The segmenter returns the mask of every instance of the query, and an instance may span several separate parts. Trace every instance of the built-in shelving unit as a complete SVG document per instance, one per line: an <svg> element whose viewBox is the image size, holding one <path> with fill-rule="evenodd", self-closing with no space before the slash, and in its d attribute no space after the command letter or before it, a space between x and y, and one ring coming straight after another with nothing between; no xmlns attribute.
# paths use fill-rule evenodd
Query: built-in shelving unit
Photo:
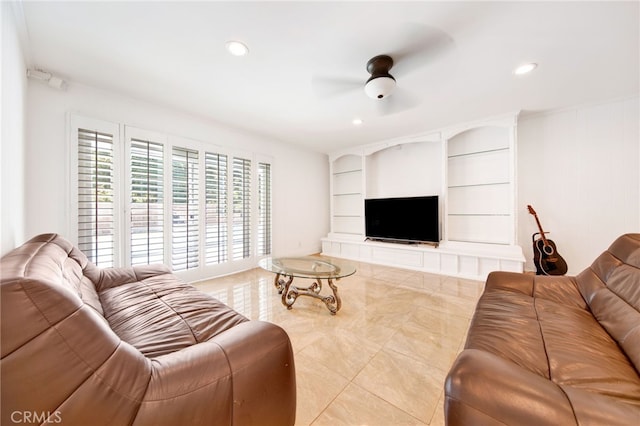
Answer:
<svg viewBox="0 0 640 426"><path fill-rule="evenodd" d="M515 142L517 113L507 115L409 137L380 142L330 154L331 196L331 232L322 242L323 254L368 262L476 279L484 279L492 270L523 271L524 260L521 248L515 244L516 228ZM364 210L364 199L400 196L416 196L437 194L440 198L441 238L439 246L397 244L382 242L365 241Z"/></svg>
<svg viewBox="0 0 640 426"><path fill-rule="evenodd" d="M466 130L447 139L447 240L471 243L500 244L506 245L513 244L515 235L513 195L515 190L513 175L513 144L509 127L487 125Z"/></svg>
<svg viewBox="0 0 640 426"><path fill-rule="evenodd" d="M332 233L341 235L356 239L364 237L363 180L363 157L355 155L345 155L331 163L331 186L332 190L331 211L331 215Z"/></svg>

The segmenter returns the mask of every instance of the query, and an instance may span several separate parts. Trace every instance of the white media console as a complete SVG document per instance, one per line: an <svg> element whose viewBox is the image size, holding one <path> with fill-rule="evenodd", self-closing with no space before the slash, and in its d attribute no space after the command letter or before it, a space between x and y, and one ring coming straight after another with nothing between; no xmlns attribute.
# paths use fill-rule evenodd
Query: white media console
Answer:
<svg viewBox="0 0 640 426"><path fill-rule="evenodd" d="M376 264L478 280L485 280L489 272L497 270L517 272L523 272L524 257L519 246L508 247L461 244L451 242L447 244L441 244L437 247L424 244L401 244L373 241L365 241L359 242L325 237L322 241L322 253L326 255Z"/></svg>

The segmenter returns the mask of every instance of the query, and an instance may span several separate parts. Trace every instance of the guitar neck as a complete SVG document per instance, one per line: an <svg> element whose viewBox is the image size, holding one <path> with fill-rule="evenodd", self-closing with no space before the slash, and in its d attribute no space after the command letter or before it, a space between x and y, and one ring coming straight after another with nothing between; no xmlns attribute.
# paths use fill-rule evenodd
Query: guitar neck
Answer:
<svg viewBox="0 0 640 426"><path fill-rule="evenodd" d="M537 214L533 214L536 222L539 229L540 235L544 245L548 245L548 243L546 239L545 233L543 230L539 220Z"/></svg>

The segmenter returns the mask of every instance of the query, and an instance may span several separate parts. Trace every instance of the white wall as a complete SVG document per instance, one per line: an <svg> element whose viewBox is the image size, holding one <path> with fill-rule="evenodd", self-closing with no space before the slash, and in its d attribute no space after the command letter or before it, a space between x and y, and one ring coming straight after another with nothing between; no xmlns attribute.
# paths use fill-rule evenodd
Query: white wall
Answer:
<svg viewBox="0 0 640 426"><path fill-rule="evenodd" d="M518 238L527 259L526 269L535 270L532 261L531 233L537 232L536 220L527 212L526 205L531 204L537 212L544 230L551 233L547 236L556 243L559 252L569 265L569 274L578 273L588 266L620 234L640 231L640 120L639 97L598 104L520 118L518 125L518 195L519 201Z"/></svg>
<svg viewBox="0 0 640 426"><path fill-rule="evenodd" d="M25 59L20 40L18 10L14 3L0 2L0 11L2 27L1 34L1 49L0 92L1 96L0 123L1 144L0 157L0 255L4 255L8 251L24 242L25 238L24 201L25 183L24 162L24 153L26 141L25 130L25 102L27 86Z"/></svg>
<svg viewBox="0 0 640 426"><path fill-rule="evenodd" d="M68 169L70 156L68 148L66 122L68 112L74 112L84 116L125 124L178 136L266 155L273 157L273 251L275 255L311 254L320 251L320 238L327 234L329 228L328 203L329 193L328 163L326 155L303 150L288 144L230 129L206 119L105 91L71 82L68 91L59 91L37 81L29 80L27 107L28 137L26 174L29 178L26 187L26 208L25 233L30 236L45 232L56 232L69 235Z"/></svg>

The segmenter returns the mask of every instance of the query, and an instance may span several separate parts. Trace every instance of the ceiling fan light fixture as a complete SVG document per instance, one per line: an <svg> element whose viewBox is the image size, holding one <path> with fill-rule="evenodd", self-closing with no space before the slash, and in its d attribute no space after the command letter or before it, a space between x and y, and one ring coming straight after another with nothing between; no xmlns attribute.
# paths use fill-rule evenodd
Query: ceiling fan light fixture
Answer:
<svg viewBox="0 0 640 426"><path fill-rule="evenodd" d="M370 98L375 99L381 99L385 98L390 95L393 91L396 85L395 79L392 76L389 75L385 76L373 77L368 80L365 86L365 92Z"/></svg>

